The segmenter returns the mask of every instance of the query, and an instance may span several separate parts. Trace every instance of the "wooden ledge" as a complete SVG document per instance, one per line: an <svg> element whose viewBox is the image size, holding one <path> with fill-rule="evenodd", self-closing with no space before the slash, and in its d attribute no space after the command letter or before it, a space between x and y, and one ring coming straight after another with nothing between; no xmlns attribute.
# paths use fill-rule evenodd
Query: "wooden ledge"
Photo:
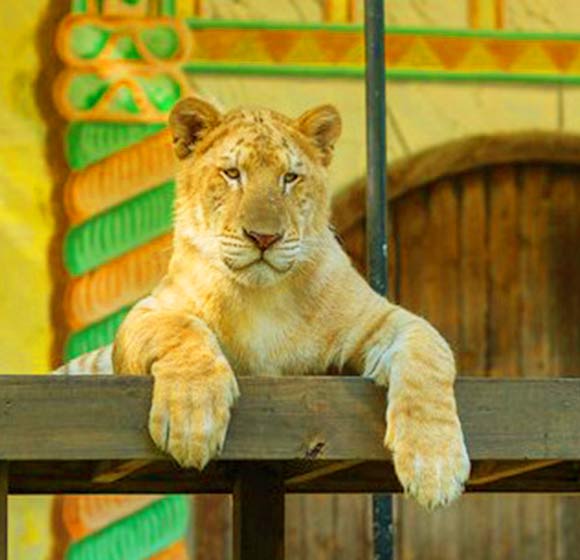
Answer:
<svg viewBox="0 0 580 560"><path fill-rule="evenodd" d="M181 469L157 450L150 440L146 428L152 386L151 379L128 377L0 376L0 467L8 468L8 491L15 494L98 493L233 493L242 474L255 469L272 473L288 493L401 492L389 458L381 444L384 433L385 391L360 378L331 378L241 379L241 398L234 411L227 442L221 460L211 462L202 473ZM532 380L460 379L457 384L459 408L473 465L468 491L580 493L580 379Z"/></svg>
<svg viewBox="0 0 580 560"><path fill-rule="evenodd" d="M157 460L162 457L149 439L146 426L151 392L151 380L146 378L115 377L0 376L0 461ZM360 378L341 377L279 378L241 378L240 385L242 396L235 409L222 460L282 461L308 460L387 461L388 457L382 446L384 431L385 391ZM459 379L456 386L459 408L470 454L473 460L580 460L580 379L507 380L489 379Z"/></svg>

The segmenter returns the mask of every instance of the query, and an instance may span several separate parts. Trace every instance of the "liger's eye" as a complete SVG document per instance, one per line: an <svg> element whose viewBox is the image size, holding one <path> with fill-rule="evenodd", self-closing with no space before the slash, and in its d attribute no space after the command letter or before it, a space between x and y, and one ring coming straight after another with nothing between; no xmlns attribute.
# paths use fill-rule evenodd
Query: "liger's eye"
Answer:
<svg viewBox="0 0 580 560"><path fill-rule="evenodd" d="M285 184L290 184L294 182L299 178L298 174L292 172L288 172L283 176L283 180Z"/></svg>
<svg viewBox="0 0 580 560"><path fill-rule="evenodd" d="M222 172L229 178L235 180L239 179L241 175L239 169L235 168L227 168L229 169L224 169Z"/></svg>

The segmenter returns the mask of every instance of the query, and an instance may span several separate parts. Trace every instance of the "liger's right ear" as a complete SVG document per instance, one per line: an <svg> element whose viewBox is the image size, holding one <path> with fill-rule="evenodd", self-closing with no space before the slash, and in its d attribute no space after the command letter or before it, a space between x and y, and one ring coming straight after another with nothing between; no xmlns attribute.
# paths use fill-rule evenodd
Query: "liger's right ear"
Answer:
<svg viewBox="0 0 580 560"><path fill-rule="evenodd" d="M169 125L172 133L175 153L179 159L183 159L192 153L195 143L205 134L220 122L221 116L218 110L210 104L198 98L190 97L178 102L173 108L169 118Z"/></svg>

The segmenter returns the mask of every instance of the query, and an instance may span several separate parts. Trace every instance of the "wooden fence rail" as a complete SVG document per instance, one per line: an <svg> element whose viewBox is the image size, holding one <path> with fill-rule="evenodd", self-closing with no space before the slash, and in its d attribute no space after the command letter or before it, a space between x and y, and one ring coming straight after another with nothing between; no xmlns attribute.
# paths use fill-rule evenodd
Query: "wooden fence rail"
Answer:
<svg viewBox="0 0 580 560"><path fill-rule="evenodd" d="M237 404L221 459L211 463L202 474L180 469L156 450L146 431L152 384L151 378L107 377L0 376L0 560L6 559L6 493L98 493L133 492L234 493L236 558L283 559L283 545L280 541L284 492L396 492L401 491L382 443L385 426L385 391L364 380L350 377L270 378L247 378L239 380L242 396ZM459 379L456 386L459 409L474 470L467 491L580 492L580 379ZM261 512L268 503L278 513L250 520L243 512ZM249 540L259 526L261 534L276 535L258 546ZM255 486L263 482L265 493Z"/></svg>

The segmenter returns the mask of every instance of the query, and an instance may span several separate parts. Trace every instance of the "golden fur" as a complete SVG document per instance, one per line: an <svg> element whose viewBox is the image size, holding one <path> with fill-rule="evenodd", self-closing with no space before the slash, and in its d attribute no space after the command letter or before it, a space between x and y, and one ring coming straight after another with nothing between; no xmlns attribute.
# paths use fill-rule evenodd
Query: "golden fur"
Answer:
<svg viewBox="0 0 580 560"><path fill-rule="evenodd" d="M239 394L235 375L275 376L320 373L332 366L357 372L388 388L386 445L393 453L396 472L405 490L428 508L444 505L460 495L470 468L456 407L453 388L455 373L454 358L446 342L428 322L376 295L354 269L329 229L329 205L326 173L341 126L338 113L332 106L317 107L295 120L265 109L243 109L221 114L209 104L191 97L176 104L170 119L178 162L174 249L168 273L153 293L134 307L118 331L113 350L114 370L121 374L154 375L155 381L149 428L154 442L183 465L201 468L221 450L226 434L231 408ZM84 367L106 359L98 352L85 359Z"/></svg>

